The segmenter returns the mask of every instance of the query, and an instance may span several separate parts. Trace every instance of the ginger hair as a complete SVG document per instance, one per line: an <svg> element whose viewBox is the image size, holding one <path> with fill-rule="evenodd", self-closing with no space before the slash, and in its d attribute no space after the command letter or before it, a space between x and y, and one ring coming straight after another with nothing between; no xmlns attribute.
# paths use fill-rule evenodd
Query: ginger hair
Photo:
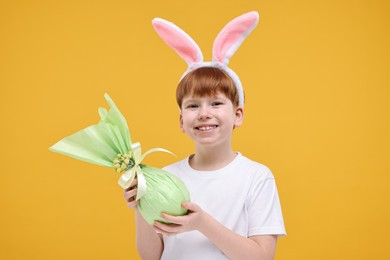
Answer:
<svg viewBox="0 0 390 260"><path fill-rule="evenodd" d="M238 107L239 103L239 98L237 90L232 79L223 71L217 68L213 67L200 67L190 72L185 76L181 80L178 85L176 92L176 98L178 106L181 108L183 99L187 96L191 95L196 97L215 96L219 93L223 94L232 102L235 107Z"/></svg>

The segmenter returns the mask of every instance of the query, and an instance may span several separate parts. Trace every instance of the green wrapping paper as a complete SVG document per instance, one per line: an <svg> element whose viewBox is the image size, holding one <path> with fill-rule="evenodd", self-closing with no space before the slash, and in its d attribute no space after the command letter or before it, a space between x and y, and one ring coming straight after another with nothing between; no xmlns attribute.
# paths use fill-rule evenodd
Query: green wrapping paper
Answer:
<svg viewBox="0 0 390 260"><path fill-rule="evenodd" d="M154 148L142 154L140 144L131 142L130 134L126 120L107 93L106 92L105 97L110 107L109 111L103 107L98 110L101 119L98 124L92 125L69 136L61 140L48 149L49 150L87 162L103 166L114 168L116 172L121 174L118 183L124 189L128 188L135 178L138 179L136 200L139 200L137 207L144 219L150 224L157 221L169 223L159 215L163 212L168 214L177 216L186 214L187 210L181 207L181 202L190 201L189 193L183 182L175 176L164 170L148 166L141 163L148 154L158 151L172 153L162 148Z"/></svg>

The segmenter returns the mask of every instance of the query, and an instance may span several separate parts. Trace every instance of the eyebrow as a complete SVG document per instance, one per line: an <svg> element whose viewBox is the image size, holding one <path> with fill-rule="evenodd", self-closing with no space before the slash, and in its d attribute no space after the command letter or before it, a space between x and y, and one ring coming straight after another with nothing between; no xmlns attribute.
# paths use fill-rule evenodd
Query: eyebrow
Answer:
<svg viewBox="0 0 390 260"><path fill-rule="evenodd" d="M200 98L194 97L196 98L184 99L183 98L183 103L190 102L195 102L199 100L199 99L203 97L198 97ZM223 95L219 94L220 95L216 95L212 97L209 98L213 99L218 99L227 100L228 98Z"/></svg>
<svg viewBox="0 0 390 260"><path fill-rule="evenodd" d="M196 100L194 99L189 99L182 102L183 106L184 104L196 102Z"/></svg>

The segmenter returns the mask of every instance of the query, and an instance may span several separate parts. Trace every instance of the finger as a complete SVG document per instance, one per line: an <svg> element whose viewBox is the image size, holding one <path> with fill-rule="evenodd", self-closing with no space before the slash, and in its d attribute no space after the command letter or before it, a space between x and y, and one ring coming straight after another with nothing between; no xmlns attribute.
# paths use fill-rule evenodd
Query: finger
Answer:
<svg viewBox="0 0 390 260"><path fill-rule="evenodd" d="M134 201L136 200L132 201L127 204L129 208L134 208L138 205L139 201L140 200Z"/></svg>
<svg viewBox="0 0 390 260"><path fill-rule="evenodd" d="M182 205L182 207L194 212L200 211L198 210L200 209L199 206L194 203L190 202L183 202Z"/></svg>
<svg viewBox="0 0 390 260"><path fill-rule="evenodd" d="M138 179L134 179L133 181L128 188L124 189L127 191L131 190L132 188L138 184Z"/></svg>
<svg viewBox="0 0 390 260"><path fill-rule="evenodd" d="M124 192L124 196L125 200L129 202L135 199L134 198L134 197L137 193L138 189L134 188L136 189L129 190L131 191L126 191Z"/></svg>
<svg viewBox="0 0 390 260"><path fill-rule="evenodd" d="M180 224L178 225L184 224L185 220L186 219L182 219L184 218L180 216L174 216L163 213L161 213L161 217L168 221L169 222L170 222L174 224Z"/></svg>
<svg viewBox="0 0 390 260"><path fill-rule="evenodd" d="M177 234L175 233L181 232L180 231L182 227L181 225L173 224L165 224L157 221L155 222L154 223L154 227L158 228L161 231L166 233L167 234Z"/></svg>
<svg viewBox="0 0 390 260"><path fill-rule="evenodd" d="M170 233L159 228L160 227L154 226L153 227L154 231L158 234L160 234L168 236L172 236L178 234L176 233Z"/></svg>

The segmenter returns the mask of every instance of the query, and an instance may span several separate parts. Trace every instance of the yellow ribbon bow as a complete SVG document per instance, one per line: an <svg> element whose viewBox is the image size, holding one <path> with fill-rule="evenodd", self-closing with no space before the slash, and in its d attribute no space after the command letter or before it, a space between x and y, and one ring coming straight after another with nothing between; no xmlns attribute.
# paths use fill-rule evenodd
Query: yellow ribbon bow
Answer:
<svg viewBox="0 0 390 260"><path fill-rule="evenodd" d="M141 146L139 142L135 142L137 143L132 144L132 157L135 163L133 167L122 174L117 183L124 189L128 189L133 181L136 175L137 175L138 182L137 187L138 189L136 197L136 200L139 200L146 192L147 186L143 171L141 165L142 160L148 155L153 152L157 152L157 151L169 153L173 155L173 153L165 149L161 148L154 148L149 150L143 154L141 152Z"/></svg>

